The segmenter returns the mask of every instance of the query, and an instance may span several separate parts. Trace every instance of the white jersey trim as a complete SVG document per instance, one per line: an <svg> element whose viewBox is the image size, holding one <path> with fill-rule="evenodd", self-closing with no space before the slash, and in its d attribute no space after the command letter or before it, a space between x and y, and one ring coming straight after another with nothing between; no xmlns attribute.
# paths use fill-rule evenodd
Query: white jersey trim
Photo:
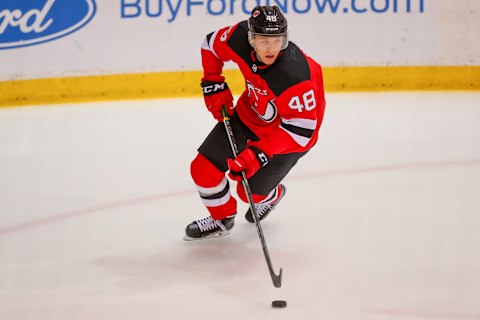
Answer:
<svg viewBox="0 0 480 320"><path fill-rule="evenodd" d="M282 117L281 122L286 126L280 126L286 133L290 135L294 141L300 145L300 146L305 147L310 141L316 128L317 122L316 120L298 118L288 119L283 119ZM286 129L288 128L293 130Z"/></svg>
<svg viewBox="0 0 480 320"><path fill-rule="evenodd" d="M304 147L309 143L310 139L300 135L298 135L281 127L287 134L289 134L292 139L295 140L296 143L303 147Z"/></svg>
<svg viewBox="0 0 480 320"><path fill-rule="evenodd" d="M301 118L285 119L282 118L281 121L286 124L301 128L312 130L315 130L317 124L317 120L305 119Z"/></svg>

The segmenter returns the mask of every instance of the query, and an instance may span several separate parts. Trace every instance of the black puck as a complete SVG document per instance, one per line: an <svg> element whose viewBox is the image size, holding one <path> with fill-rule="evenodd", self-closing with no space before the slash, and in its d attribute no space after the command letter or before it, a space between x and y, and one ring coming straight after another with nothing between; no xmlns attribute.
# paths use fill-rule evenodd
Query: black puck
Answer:
<svg viewBox="0 0 480 320"><path fill-rule="evenodd" d="M287 306L287 302L283 300L276 300L272 301L272 307L275 308L285 308Z"/></svg>

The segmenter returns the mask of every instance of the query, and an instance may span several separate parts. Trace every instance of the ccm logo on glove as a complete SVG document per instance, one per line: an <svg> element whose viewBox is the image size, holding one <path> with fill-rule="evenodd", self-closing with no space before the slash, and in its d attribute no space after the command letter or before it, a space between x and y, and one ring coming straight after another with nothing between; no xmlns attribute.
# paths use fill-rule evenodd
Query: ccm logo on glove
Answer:
<svg viewBox="0 0 480 320"><path fill-rule="evenodd" d="M217 92L223 91L226 89L228 89L228 85L224 82L220 83L206 84L205 85L204 87L202 82L203 90L204 95L214 94Z"/></svg>
<svg viewBox="0 0 480 320"><path fill-rule="evenodd" d="M203 91L205 104L214 117L219 121L223 120L222 114L222 110L223 106L227 106L227 111L229 115L233 115L233 97L227 83L223 82L216 82L205 80L201 84Z"/></svg>

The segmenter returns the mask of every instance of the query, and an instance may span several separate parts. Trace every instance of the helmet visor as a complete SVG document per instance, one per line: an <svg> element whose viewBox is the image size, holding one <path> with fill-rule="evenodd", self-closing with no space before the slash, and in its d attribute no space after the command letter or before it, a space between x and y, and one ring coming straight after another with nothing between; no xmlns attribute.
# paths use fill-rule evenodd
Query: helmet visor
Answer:
<svg viewBox="0 0 480 320"><path fill-rule="evenodd" d="M252 47L257 50L268 51L278 51L283 50L287 47L288 43L288 37L287 33L271 35L249 33L249 40Z"/></svg>

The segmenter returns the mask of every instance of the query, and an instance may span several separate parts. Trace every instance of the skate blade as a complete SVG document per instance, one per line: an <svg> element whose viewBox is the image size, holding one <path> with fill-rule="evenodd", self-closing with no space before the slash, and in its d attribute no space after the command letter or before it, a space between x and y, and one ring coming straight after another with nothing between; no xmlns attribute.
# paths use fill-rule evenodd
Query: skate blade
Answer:
<svg viewBox="0 0 480 320"><path fill-rule="evenodd" d="M187 235L184 236L183 240L188 241L206 240L207 239L219 238L224 237L230 235L230 230L226 230L228 231L221 231L217 233L213 233L207 236L200 238L194 238L190 237Z"/></svg>

